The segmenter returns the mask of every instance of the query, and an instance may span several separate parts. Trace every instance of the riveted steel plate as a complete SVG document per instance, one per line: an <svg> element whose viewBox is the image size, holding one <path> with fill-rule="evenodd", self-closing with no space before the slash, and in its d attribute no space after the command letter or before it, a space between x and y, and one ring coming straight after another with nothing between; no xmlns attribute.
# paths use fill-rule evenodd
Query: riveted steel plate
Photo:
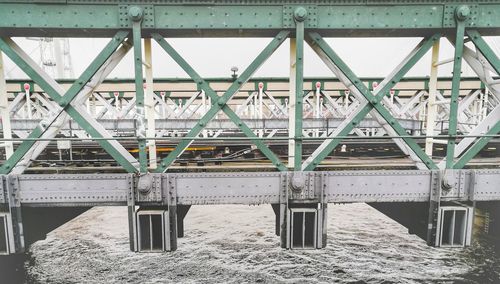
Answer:
<svg viewBox="0 0 500 284"><path fill-rule="evenodd" d="M472 180L472 176L471 178L472 173L471 171L455 170L447 170L449 175L453 181L453 187L448 191L443 190L442 193L441 200L447 201L448 200L464 200L464 201L469 199L469 194L473 187Z"/></svg>
<svg viewBox="0 0 500 284"><path fill-rule="evenodd" d="M163 200L162 191L162 174L148 174L151 175L151 188L149 192L144 194L144 193L139 192L139 190L136 191L136 200L138 203L143 202L160 202Z"/></svg>
<svg viewBox="0 0 500 284"><path fill-rule="evenodd" d="M154 202L189 205L204 204L261 204L285 202L288 189L288 173L266 172L230 173L185 173L157 174ZM313 172L307 173L309 181L309 196L319 197L322 190L324 202L332 203L353 202L429 202L432 183L431 171L406 170L398 171L378 170L380 171L359 171ZM133 186L133 174L87 174L77 175L61 174L57 175L8 175L8 181L16 195L15 202L33 206L80 206L87 204L125 205ZM500 200L500 170L456 170L455 190L441 197L443 201L463 201L468 200L477 201ZM288 195L291 199L294 195Z"/></svg>
<svg viewBox="0 0 500 284"><path fill-rule="evenodd" d="M393 6L326 6L318 8L318 28L327 29L327 28L346 29L369 29L380 28L384 29L403 28L439 28L442 24L443 7L440 5L409 5L401 9L401 7Z"/></svg>
<svg viewBox="0 0 500 284"><path fill-rule="evenodd" d="M500 23L500 5L496 4L483 4L478 7L477 22L477 27L494 27L499 25Z"/></svg>
<svg viewBox="0 0 500 284"><path fill-rule="evenodd" d="M98 174L94 175L77 174L73 175L18 175L19 183L21 204L36 203L48 204L65 203L71 203L75 204L82 203L122 203L126 204L128 193L130 189L132 181L132 175L128 174Z"/></svg>
<svg viewBox="0 0 500 284"><path fill-rule="evenodd" d="M344 172L326 172L325 176L326 192L326 198L329 203L346 202L421 202L428 201L430 196L431 171L346 171Z"/></svg>
<svg viewBox="0 0 500 284"><path fill-rule="evenodd" d="M280 173L229 173L225 174L219 173L206 173L202 174L173 174L170 176L175 177L175 183L177 194L177 203L185 205L206 204L258 204L279 203L280 179Z"/></svg>
<svg viewBox="0 0 500 284"><path fill-rule="evenodd" d="M483 201L500 200L500 170L475 170L474 179L474 191L471 197L471 201Z"/></svg>
<svg viewBox="0 0 500 284"><path fill-rule="evenodd" d="M282 6L255 6L248 10L248 7L230 6L208 6L195 8L190 6L155 6L156 24L157 28L174 29L194 29L203 28L220 29L235 28L256 29L281 28L282 24Z"/></svg>
<svg viewBox="0 0 500 284"><path fill-rule="evenodd" d="M143 10L142 28L154 28L155 26L154 7L153 5L137 5L133 4L135 5L119 5L119 17L120 27L124 28L127 27L131 27L132 25L132 21L129 16L128 12L131 6L138 6L142 8Z"/></svg>
<svg viewBox="0 0 500 284"><path fill-rule="evenodd" d="M34 27L41 28L63 28L67 29L86 28L104 28L109 29L118 28L118 10L116 6L104 5L97 9L90 5L48 5L26 4L21 6L17 4L2 4L0 10L0 16L3 26L7 26L17 28L30 28Z"/></svg>
<svg viewBox="0 0 500 284"><path fill-rule="evenodd" d="M443 27L455 27L456 25L456 20L455 13L456 9L459 5L455 4L453 5L445 5L444 9L443 20ZM476 4L467 4L470 10L470 14L467 20L466 21L466 26L473 27L477 25L478 16L479 12L479 6Z"/></svg>
<svg viewBox="0 0 500 284"><path fill-rule="evenodd" d="M283 29L294 29L293 11L299 5L308 8L309 16L305 22L305 28L321 29L323 35L364 36L391 36L404 35L424 36L435 31L455 27L454 10L460 2L450 1L364 1L357 0L331 1L324 0L310 1L228 1L190 1L186 0L172 1L142 1L110 0L100 1L74 0L70 1L56 0L28 1L0 0L0 28L3 35L23 37L42 35L46 37L70 36L107 37L114 35L118 29L129 28L131 23L128 17L128 5L137 5L145 8L143 27L150 30L155 28L157 32L167 31L176 36L212 37L217 36L227 37L252 36L272 36ZM464 1L471 9L471 20L467 21L467 26L480 28L482 32L495 34L500 24L498 17L498 0Z"/></svg>
<svg viewBox="0 0 500 284"><path fill-rule="evenodd" d="M318 13L317 11L318 9L316 5L287 5L283 6L283 27L286 28L291 28L296 26L294 18L294 13L296 8L301 6L305 8L307 10L308 14L308 15L304 23L306 28L316 28L318 25L318 18L317 20Z"/></svg>
<svg viewBox="0 0 500 284"><path fill-rule="evenodd" d="M321 197L319 193L320 189L316 183L316 172L290 172L288 176L288 180L289 182L288 186L290 191L289 195L290 199L298 200L315 199L319 199ZM299 175L302 180L303 178L304 185L303 189L299 190L294 189L292 182L294 175Z"/></svg>

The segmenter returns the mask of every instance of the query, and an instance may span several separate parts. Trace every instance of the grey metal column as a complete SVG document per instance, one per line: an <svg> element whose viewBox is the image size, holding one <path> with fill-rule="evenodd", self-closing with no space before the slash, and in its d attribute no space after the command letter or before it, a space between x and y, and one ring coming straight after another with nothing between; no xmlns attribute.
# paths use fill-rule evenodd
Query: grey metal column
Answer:
<svg viewBox="0 0 500 284"><path fill-rule="evenodd" d="M18 253L23 253L25 250L24 232L22 219L21 208L21 203L19 186L17 177L13 176L7 176L5 182L5 186L8 204L8 212L10 213L12 233L11 231L10 234L12 238L11 242L13 242L11 254Z"/></svg>

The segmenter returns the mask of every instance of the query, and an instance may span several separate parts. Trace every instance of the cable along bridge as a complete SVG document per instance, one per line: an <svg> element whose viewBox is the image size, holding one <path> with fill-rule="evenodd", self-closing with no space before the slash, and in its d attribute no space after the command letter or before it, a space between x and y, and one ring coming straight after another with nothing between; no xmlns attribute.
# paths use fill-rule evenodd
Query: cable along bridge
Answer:
<svg viewBox="0 0 500 284"><path fill-rule="evenodd" d="M0 54L7 57L29 76L29 80L6 80L4 64L0 55L1 166L0 171L0 254L9 255L22 253L48 232L94 206L128 206L130 250L144 252L176 250L178 238L184 235L183 221L191 205L242 204L271 204L276 216L276 233L283 248L294 249L322 248L326 245L327 209L329 203L365 202L398 222L434 247L463 247L471 244L475 218L484 217L486 221L483 230L494 238L499 236L500 171L499 166L500 98L500 60L485 37L500 35L500 1L312 1L118 1L66 0L14 1L2 0L0 4ZM175 37L203 38L214 37L266 37L270 41L245 69L230 78L202 78L168 41ZM79 77L73 80L54 80L14 41L13 37L112 38ZM386 78L359 78L324 38L359 37L409 37L422 39ZM254 73L287 40L290 44L290 78L254 78ZM154 59L151 54L153 41L186 72L188 79L153 79ZM304 78L304 48L308 44L333 74L327 78ZM128 52L133 53L135 77L130 80L106 79ZM404 76L429 52L431 56L428 78L409 78ZM448 40L454 47L454 58L439 58L440 40ZM438 67L448 64L453 68L452 78L438 78ZM461 71L464 61L474 71L475 77L462 77Z"/></svg>

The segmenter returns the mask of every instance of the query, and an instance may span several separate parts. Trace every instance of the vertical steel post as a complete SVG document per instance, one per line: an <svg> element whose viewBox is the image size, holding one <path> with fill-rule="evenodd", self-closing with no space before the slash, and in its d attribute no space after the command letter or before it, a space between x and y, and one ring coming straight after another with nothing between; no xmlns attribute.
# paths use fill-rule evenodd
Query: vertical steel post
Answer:
<svg viewBox="0 0 500 284"><path fill-rule="evenodd" d="M456 143L456 138L454 137L457 133L458 111L458 102L460 90L460 85L463 49L464 44L465 26L465 21L468 17L470 13L470 9L465 4L460 6L455 9L456 27L456 40L454 58L452 89L450 103L450 111L448 132L449 138L447 147L446 164L446 168L449 169L453 168L455 147Z"/></svg>
<svg viewBox="0 0 500 284"><path fill-rule="evenodd" d="M6 83L4 70L3 57L1 50L0 52L0 113L2 121L3 138L8 139L12 139L12 132L11 127L10 114L8 100L8 96L6 88ZM5 141L4 144L6 156L6 160L13 154L14 150L12 141Z"/></svg>
<svg viewBox="0 0 500 284"><path fill-rule="evenodd" d="M320 102L321 96L321 83L319 82L317 82L315 86L316 88L315 93L314 106L315 104L314 114L314 118L318 119L321 118L321 113L322 115L321 108L321 100Z"/></svg>
<svg viewBox="0 0 500 284"><path fill-rule="evenodd" d="M96 111L96 98L93 93L92 93L89 98L89 99L91 102L91 110L90 112L92 116L95 116L97 112Z"/></svg>
<svg viewBox="0 0 500 284"><path fill-rule="evenodd" d="M440 42L436 41L433 46L432 51L431 67L429 83L429 89L427 107L426 130L426 136L433 136L437 109L436 100L438 69ZM430 157L432 157L433 151L433 138L429 137L430 138L426 138L425 145L425 153Z"/></svg>
<svg viewBox="0 0 500 284"><path fill-rule="evenodd" d="M259 119L263 124L262 120L264 119L263 108L263 92L264 86L263 82L259 82L258 85L258 112L259 116L258 117ZM262 138L264 135L264 128L263 130L262 128L257 130L258 134L258 136Z"/></svg>
<svg viewBox="0 0 500 284"><path fill-rule="evenodd" d="M316 88L314 96L314 107L315 105L314 112L314 118L316 119L320 119L322 115L321 88L321 84L320 82L316 82L315 87ZM315 136L313 137L320 137L320 128L316 128L314 132Z"/></svg>
<svg viewBox="0 0 500 284"><path fill-rule="evenodd" d="M147 121L147 126L146 137L155 137L156 132L155 119L154 88L153 82L152 55L152 47L150 38L146 38L144 41L145 63L146 87L145 102ZM157 165L157 158L156 145L155 140L150 140L147 144L149 148L149 165L152 169L156 169Z"/></svg>
<svg viewBox="0 0 500 284"><path fill-rule="evenodd" d="M60 39L53 39L54 48L56 60L56 75L58 79L62 79L65 78L65 74L64 70L65 68L63 58L63 52L61 48L61 44L63 44L62 40Z"/></svg>
<svg viewBox="0 0 500 284"><path fill-rule="evenodd" d="M202 114L206 113L207 109L208 105L207 107L207 98L206 94L204 90L201 90L201 94L202 102L201 110Z"/></svg>
<svg viewBox="0 0 500 284"><path fill-rule="evenodd" d="M295 52L296 50L295 73L295 108L294 131L294 139L295 143L294 148L294 170L297 171L301 170L302 160L302 148L303 104L303 73L304 41L304 21L306 20L308 12L304 7L297 7L294 12L294 19L296 23L296 45Z"/></svg>
<svg viewBox="0 0 500 284"><path fill-rule="evenodd" d="M294 168L295 152L295 143L294 139L295 135L295 118L296 98L295 100L296 87L295 83L296 79L296 39L291 37L290 38L290 69L289 92L289 99L288 103L289 107L289 135L288 158L288 168Z"/></svg>
<svg viewBox="0 0 500 284"><path fill-rule="evenodd" d="M489 88L487 87L485 87L482 98L481 116L479 121L483 121L487 116L488 112L489 98Z"/></svg>
<svg viewBox="0 0 500 284"><path fill-rule="evenodd" d="M27 119L31 119L32 117L32 111L30 95L30 85L26 83L27 84L24 84L25 97L26 103L26 117Z"/></svg>
<svg viewBox="0 0 500 284"><path fill-rule="evenodd" d="M263 113L263 91L264 85L261 81L258 85L258 103L259 109L258 107L259 115L259 119L261 120L264 118Z"/></svg>
<svg viewBox="0 0 500 284"><path fill-rule="evenodd" d="M134 53L135 75L136 103L136 111L137 127L136 131L138 140L140 170L141 174L147 172L147 166L146 139L146 126L144 100L144 83L142 62L143 64L142 55L142 46L141 25L143 17L143 11L141 7L134 6L129 9L129 15L133 22L133 33Z"/></svg>

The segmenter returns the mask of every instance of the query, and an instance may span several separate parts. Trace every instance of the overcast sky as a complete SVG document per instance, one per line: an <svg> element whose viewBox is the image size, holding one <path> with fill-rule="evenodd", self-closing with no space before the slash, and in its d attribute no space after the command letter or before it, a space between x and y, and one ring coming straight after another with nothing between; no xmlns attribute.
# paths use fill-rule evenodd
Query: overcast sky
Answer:
<svg viewBox="0 0 500 284"><path fill-rule="evenodd" d="M229 77L231 66L237 66L242 71L258 54L270 40L262 38L210 38L206 39L170 39L169 41L184 58L204 77ZM326 39L333 48L353 70L360 77L385 77L418 43L421 38L372 38L368 39L350 38ZM71 56L74 72L76 77L83 71L108 41L108 39L70 39ZM288 77L289 51L289 44L287 40L256 73L254 77ZM153 40L153 68L155 78L176 77L188 77ZM305 77L332 77L332 74L312 50L306 44L305 57ZM132 51L127 56L108 78L133 78L133 68ZM406 76L428 76L430 67L430 51L410 72ZM36 41L16 38L16 42L38 62L40 57ZM4 55L8 79L27 77ZM441 45L440 60L451 58L454 50L446 39L441 39ZM439 76L451 76L451 63L439 68ZM500 37L487 39L498 54L500 45ZM473 76L470 70L465 66L464 75Z"/></svg>

